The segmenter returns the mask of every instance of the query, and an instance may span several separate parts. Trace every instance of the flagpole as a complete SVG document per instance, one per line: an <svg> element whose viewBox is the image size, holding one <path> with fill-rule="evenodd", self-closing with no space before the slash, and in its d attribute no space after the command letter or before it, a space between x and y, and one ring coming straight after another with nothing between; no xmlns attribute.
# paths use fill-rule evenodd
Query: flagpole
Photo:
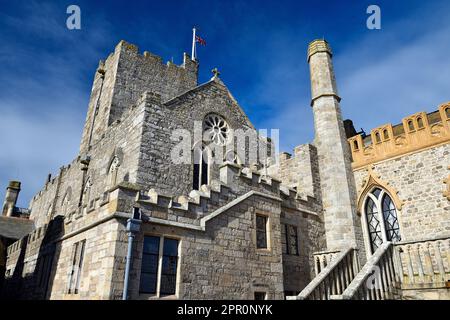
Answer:
<svg viewBox="0 0 450 320"><path fill-rule="evenodd" d="M191 58L194 62L196 60L195 56L195 52L196 38L195 40L196 33L196 29L194 26L193 30L193 34L192 47L192 51Z"/></svg>

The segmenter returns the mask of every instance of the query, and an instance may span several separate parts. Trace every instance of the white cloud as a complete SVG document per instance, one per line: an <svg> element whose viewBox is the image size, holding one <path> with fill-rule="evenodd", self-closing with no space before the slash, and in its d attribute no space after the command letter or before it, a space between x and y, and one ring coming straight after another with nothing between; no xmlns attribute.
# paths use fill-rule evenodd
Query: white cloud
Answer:
<svg viewBox="0 0 450 320"><path fill-rule="evenodd" d="M450 27L429 28L435 19L439 21L439 16L421 18L422 24L415 21L413 17L407 18L380 31L368 31L361 37L339 47L334 53L333 61L337 77L337 84L342 100L341 104L344 118L351 118L358 130L361 126L369 133L371 128L387 123L400 123L403 117L421 111L429 112L437 109L438 105L450 100L449 84L450 80L450 43L447 39L450 32ZM298 57L303 52L293 45L295 37L283 41L284 45L278 45L277 49L281 52L289 51L297 53L297 58L278 59L274 62L265 65L265 74L260 81L260 86L253 101L274 106L272 116L260 121L259 126L271 128L280 128L281 150L291 152L295 146L312 141L314 134L312 110L309 105L310 93L309 73L306 62Z"/></svg>

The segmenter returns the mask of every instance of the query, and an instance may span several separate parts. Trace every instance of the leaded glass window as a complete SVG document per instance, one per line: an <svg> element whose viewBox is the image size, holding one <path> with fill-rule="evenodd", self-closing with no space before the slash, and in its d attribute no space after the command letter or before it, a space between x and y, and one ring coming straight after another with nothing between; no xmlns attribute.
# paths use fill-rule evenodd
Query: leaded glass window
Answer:
<svg viewBox="0 0 450 320"><path fill-rule="evenodd" d="M161 281L160 295L170 295L175 294L176 288L176 277L178 257L178 240L164 238L164 243L162 264Z"/></svg>
<svg viewBox="0 0 450 320"><path fill-rule="evenodd" d="M387 238L388 241L392 241L396 242L401 240L398 220L396 210L393 202L389 195L385 194L383 198L382 205L383 215L385 226Z"/></svg>
<svg viewBox="0 0 450 320"><path fill-rule="evenodd" d="M400 228L399 225L396 208L391 198L388 193L380 188L374 188L367 196L364 208L366 221L370 244L370 247L373 254L383 242L388 241L396 242L401 240Z"/></svg>
<svg viewBox="0 0 450 320"><path fill-rule="evenodd" d="M256 215L256 234L257 248L260 249L266 249L267 247L267 217L262 215Z"/></svg>
<svg viewBox="0 0 450 320"><path fill-rule="evenodd" d="M141 269L140 287L139 292L146 294L154 294L158 296L171 295L176 294L177 273L178 263L178 240L163 237L149 236L145 236L144 240Z"/></svg>
<svg viewBox="0 0 450 320"><path fill-rule="evenodd" d="M299 254L298 247L298 242L297 227L293 225L285 225L286 246L286 253L292 255L297 255Z"/></svg>
<svg viewBox="0 0 450 320"><path fill-rule="evenodd" d="M376 250L383 242L380 222L378 218L378 210L376 205L374 201L369 197L366 204L366 212L367 222L368 226L372 252L375 252Z"/></svg>
<svg viewBox="0 0 450 320"><path fill-rule="evenodd" d="M209 156L207 147L201 146L203 147L196 147L194 150L193 184L193 190L199 190L202 185L208 185L209 161Z"/></svg>
<svg viewBox="0 0 450 320"><path fill-rule="evenodd" d="M149 236L144 238L144 242L142 260L141 268L140 287L140 293L156 294L157 285L158 263L159 253L160 237Z"/></svg>

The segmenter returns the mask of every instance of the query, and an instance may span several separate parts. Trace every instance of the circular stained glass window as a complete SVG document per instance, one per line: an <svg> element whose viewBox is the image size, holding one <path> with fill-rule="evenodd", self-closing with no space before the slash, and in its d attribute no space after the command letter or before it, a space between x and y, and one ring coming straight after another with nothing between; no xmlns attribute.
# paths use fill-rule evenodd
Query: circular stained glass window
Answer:
<svg viewBox="0 0 450 320"><path fill-rule="evenodd" d="M227 123L224 118L219 115L215 114L210 114L205 117L203 125L204 137L205 141L212 142L218 145L226 145L229 140L230 129Z"/></svg>

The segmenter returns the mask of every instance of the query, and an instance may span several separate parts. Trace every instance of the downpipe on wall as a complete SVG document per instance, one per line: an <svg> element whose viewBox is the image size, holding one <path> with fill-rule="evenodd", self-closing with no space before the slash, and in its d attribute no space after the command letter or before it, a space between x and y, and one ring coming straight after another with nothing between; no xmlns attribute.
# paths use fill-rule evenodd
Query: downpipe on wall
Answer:
<svg viewBox="0 0 450 320"><path fill-rule="evenodd" d="M133 217L127 220L126 230L128 234L128 247L126 259L126 266L125 271L124 286L122 300L128 300L129 273L131 268L132 254L133 242L136 235L140 230L140 226L142 222L141 217L140 209L134 206L133 211Z"/></svg>

